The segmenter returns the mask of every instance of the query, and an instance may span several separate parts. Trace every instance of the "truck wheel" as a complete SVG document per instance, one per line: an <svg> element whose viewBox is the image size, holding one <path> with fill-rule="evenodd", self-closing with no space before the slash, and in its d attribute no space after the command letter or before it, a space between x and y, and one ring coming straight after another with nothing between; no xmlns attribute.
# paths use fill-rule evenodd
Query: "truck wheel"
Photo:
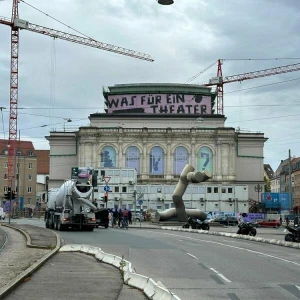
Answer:
<svg viewBox="0 0 300 300"><path fill-rule="evenodd" d="M61 221L59 217L57 224L58 231L63 231L64 229L64 225L61 224Z"/></svg>
<svg viewBox="0 0 300 300"><path fill-rule="evenodd" d="M58 230L58 217L56 216L54 216L54 230Z"/></svg>
<svg viewBox="0 0 300 300"><path fill-rule="evenodd" d="M49 219L47 218L45 223L45 227L48 228L49 228Z"/></svg>
<svg viewBox="0 0 300 300"><path fill-rule="evenodd" d="M106 224L105 226L106 230L108 228L108 224Z"/></svg>

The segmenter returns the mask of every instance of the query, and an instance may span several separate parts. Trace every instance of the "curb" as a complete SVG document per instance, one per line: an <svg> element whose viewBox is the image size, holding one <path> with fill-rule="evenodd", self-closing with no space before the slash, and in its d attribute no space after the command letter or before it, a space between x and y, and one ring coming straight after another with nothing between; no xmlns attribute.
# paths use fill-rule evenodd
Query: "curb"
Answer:
<svg viewBox="0 0 300 300"><path fill-rule="evenodd" d="M69 244L71 245L66 245L60 248L59 252L79 252L95 256L96 259L100 261L111 265L119 269L123 275L124 284L137 288L143 291L143 292L148 299L157 300L181 300L178 296L166 289L158 285L153 279L143 275L135 273L130 262L118 256L111 254L103 252L100 248L92 246L87 245L75 244Z"/></svg>
<svg viewBox="0 0 300 300"><path fill-rule="evenodd" d="M3 224L1 225L18 231L22 233L26 238L26 246L30 248L36 248L45 249L49 249L49 247L47 246L43 246L31 244L31 238L29 234L25 231L19 228L11 226L12 225L5 224ZM56 236L57 238L57 234L53 231L51 230ZM50 230L49 228L48 230Z"/></svg>
<svg viewBox="0 0 300 300"><path fill-rule="evenodd" d="M0 289L0 299L4 299L8 294L20 284L24 281L25 277L26 278L35 272L47 261L60 249L61 245L60 237L54 232L53 232L56 236L56 246L53 250L38 261L36 262L27 269L5 285L1 288ZM27 245L28 247L45 249L45 247L41 247L36 245L31 245L31 240L29 236L25 231L9 226L5 225L5 226L19 231L23 234L24 234L27 240ZM28 245L29 242L30 245Z"/></svg>
<svg viewBox="0 0 300 300"><path fill-rule="evenodd" d="M222 236L234 238L239 239L249 240L252 241L266 243L281 246L288 247L296 249L300 249L300 243L291 242L287 242L282 240L270 239L260 237L256 237L245 235L241 235L233 233L220 232L216 231L209 231L192 229L178 228L162 227L159 229L165 230L176 231L180 231L192 233L204 234Z"/></svg>

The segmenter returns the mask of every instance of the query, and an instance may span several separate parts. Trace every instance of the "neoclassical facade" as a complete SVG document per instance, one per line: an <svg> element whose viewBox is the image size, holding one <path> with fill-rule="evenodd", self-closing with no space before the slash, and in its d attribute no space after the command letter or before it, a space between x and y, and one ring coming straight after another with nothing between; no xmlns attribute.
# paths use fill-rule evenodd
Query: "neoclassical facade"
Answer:
<svg viewBox="0 0 300 300"><path fill-rule="evenodd" d="M105 102L108 108L105 113L96 113L89 116L90 126L81 127L75 132L67 132L59 131L51 132L47 138L50 143L50 186L57 186L65 179L70 177L70 169L74 166L90 166L96 169L103 168L132 168L137 170L138 176L138 184L154 184L175 185L183 167L188 163L194 166L197 171L208 170L212 177L207 184L218 185L247 185L249 189L249 198L255 199L256 195L254 188L257 183L264 184L263 152L264 144L267 139L263 133L245 133L237 131L231 127L225 127L226 116L213 114L213 103L215 95L207 87L186 85L153 85L117 85L104 90Z"/></svg>

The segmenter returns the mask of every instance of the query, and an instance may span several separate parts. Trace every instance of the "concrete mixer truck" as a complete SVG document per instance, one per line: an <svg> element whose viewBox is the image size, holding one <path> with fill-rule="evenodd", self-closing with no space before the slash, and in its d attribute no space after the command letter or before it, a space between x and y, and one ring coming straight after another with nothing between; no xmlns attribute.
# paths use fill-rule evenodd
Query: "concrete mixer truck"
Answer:
<svg viewBox="0 0 300 300"><path fill-rule="evenodd" d="M48 200L45 215L45 226L48 228L61 231L66 229L73 228L89 231L93 231L96 225L95 212L97 209L90 200L93 191L93 187L87 178L76 179L65 181L61 187L57 189L49 189Z"/></svg>

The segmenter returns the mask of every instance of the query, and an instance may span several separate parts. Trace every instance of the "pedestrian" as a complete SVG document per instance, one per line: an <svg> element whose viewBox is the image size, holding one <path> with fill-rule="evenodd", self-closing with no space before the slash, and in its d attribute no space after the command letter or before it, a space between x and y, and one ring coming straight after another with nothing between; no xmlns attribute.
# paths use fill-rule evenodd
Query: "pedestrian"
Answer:
<svg viewBox="0 0 300 300"><path fill-rule="evenodd" d="M128 218L129 224L132 224L132 214L131 210L128 210Z"/></svg>
<svg viewBox="0 0 300 300"><path fill-rule="evenodd" d="M289 219L288 215L287 217L286 215L286 225L289 226L289 221L290 223Z"/></svg>
<svg viewBox="0 0 300 300"><path fill-rule="evenodd" d="M123 215L122 228L126 228L124 227L128 228L128 219L129 211L125 208L123 212Z"/></svg>
<svg viewBox="0 0 300 300"><path fill-rule="evenodd" d="M282 216L280 214L280 220L279 218L280 224L281 227L282 225L282 221L283 223Z"/></svg>
<svg viewBox="0 0 300 300"><path fill-rule="evenodd" d="M118 225L119 229L121 226L121 222L123 218L123 216L122 209L119 209L118 216Z"/></svg>
<svg viewBox="0 0 300 300"><path fill-rule="evenodd" d="M113 212L112 218L113 216L112 221L112 226L113 228L116 224L118 219L118 213L117 209L114 209Z"/></svg>

